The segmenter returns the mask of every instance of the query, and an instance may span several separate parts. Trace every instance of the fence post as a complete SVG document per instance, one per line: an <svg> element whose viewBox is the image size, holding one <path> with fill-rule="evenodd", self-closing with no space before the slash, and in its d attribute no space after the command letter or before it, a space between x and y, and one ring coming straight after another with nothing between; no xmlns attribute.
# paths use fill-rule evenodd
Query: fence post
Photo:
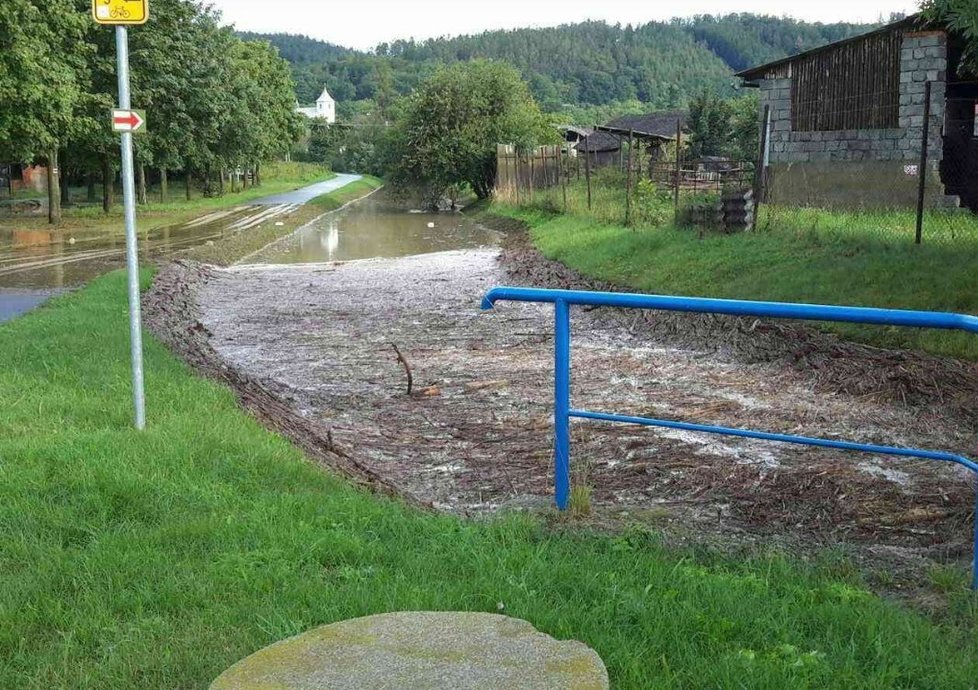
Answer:
<svg viewBox="0 0 978 690"><path fill-rule="evenodd" d="M674 209L675 217L677 221L679 216L680 194L681 162L682 136L682 124L681 120L677 119L676 128L676 145L675 172Z"/></svg>
<svg viewBox="0 0 978 690"><path fill-rule="evenodd" d="M587 200L589 213L592 209L592 189L591 178L590 141L586 139L585 150L585 170L587 189Z"/></svg>
<svg viewBox="0 0 978 690"><path fill-rule="evenodd" d="M626 194L626 225L631 225L632 211L632 186L633 164L634 130L630 130L629 137L629 145L628 164Z"/></svg>
<svg viewBox="0 0 978 690"><path fill-rule="evenodd" d="M916 231L915 243L918 245L922 244L923 221L924 215L929 147L930 122L931 106L932 82L928 81L925 85L925 97L923 131L920 160L920 166L918 172L919 180Z"/></svg>
<svg viewBox="0 0 978 690"><path fill-rule="evenodd" d="M765 105L763 113L759 155L755 172L754 188L755 220L756 223L758 210L766 192L766 167L768 159L768 154L767 149L769 141L769 131L771 112L770 105Z"/></svg>
<svg viewBox="0 0 978 690"><path fill-rule="evenodd" d="M566 214L568 210L567 181L567 175L569 174L566 170L565 157L563 147L559 148L559 172L562 188L564 213Z"/></svg>
<svg viewBox="0 0 978 690"><path fill-rule="evenodd" d="M515 202L518 207L520 204L520 194L519 155L518 150L514 145L513 152L514 183L515 197Z"/></svg>
<svg viewBox="0 0 978 690"><path fill-rule="evenodd" d="M570 368L571 364L570 345L570 306L565 300L557 300L555 304L555 493L558 510L565 511L569 507L570 491Z"/></svg>

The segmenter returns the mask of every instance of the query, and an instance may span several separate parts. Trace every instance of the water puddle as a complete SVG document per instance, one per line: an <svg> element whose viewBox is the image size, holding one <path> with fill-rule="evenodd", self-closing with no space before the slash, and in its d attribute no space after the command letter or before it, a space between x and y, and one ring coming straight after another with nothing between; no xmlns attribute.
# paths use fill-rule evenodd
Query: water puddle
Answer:
<svg viewBox="0 0 978 690"><path fill-rule="evenodd" d="M26 225L23 229L0 228L0 289L33 290L46 290L78 287L104 273L124 266L126 246L120 222L120 231L109 235L82 230L76 232ZM140 233L140 261L144 262L188 248L216 241L239 230L236 224L248 219L258 211L253 207L240 207L212 214L191 223L164 227Z"/></svg>
<svg viewBox="0 0 978 690"><path fill-rule="evenodd" d="M460 213L432 214L405 210L382 193L370 197L337 213L329 215L272 245L247 260L247 264L296 264L359 260L377 258L396 258L444 251L495 246L500 238L498 234Z"/></svg>

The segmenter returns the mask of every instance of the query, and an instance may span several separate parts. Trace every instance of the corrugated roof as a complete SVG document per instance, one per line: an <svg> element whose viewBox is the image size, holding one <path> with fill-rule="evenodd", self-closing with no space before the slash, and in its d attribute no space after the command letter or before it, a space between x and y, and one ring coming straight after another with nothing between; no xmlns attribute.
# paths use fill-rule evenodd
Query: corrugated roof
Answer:
<svg viewBox="0 0 978 690"><path fill-rule="evenodd" d="M637 115L630 115L617 118L607 123L606 127L624 132L634 131L638 134L657 136L675 140L678 120L685 131L688 113L681 110L673 110L671 111L661 111Z"/></svg>

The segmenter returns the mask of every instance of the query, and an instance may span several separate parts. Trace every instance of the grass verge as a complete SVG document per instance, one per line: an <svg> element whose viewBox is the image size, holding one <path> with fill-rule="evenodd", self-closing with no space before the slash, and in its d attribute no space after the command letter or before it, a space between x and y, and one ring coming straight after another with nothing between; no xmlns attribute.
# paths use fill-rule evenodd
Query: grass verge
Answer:
<svg viewBox="0 0 978 690"><path fill-rule="evenodd" d="M336 175L318 164L273 162L263 167L263 184L259 187L252 187L222 196L205 198L195 190L190 201L186 200L181 184L171 184L169 199L164 203L160 203L158 193L148 194L149 204L137 206L140 232L150 232L155 229L189 221L208 212L245 204L255 199L282 193L330 179ZM57 226L48 225L46 216L16 217L0 217L0 236L5 231L55 231L73 234L79 240L89 236L101 237L125 234L121 194L109 214L103 213L101 205L77 204L64 209L62 223Z"/></svg>
<svg viewBox="0 0 978 690"><path fill-rule="evenodd" d="M976 251L965 245L927 244L916 246L909 242L852 241L852 224L839 220L839 234L789 226L736 235L708 234L701 239L695 231L666 226L655 228L629 228L621 224L600 222L583 215L564 215L545 210L495 204L493 212L523 220L529 225L533 242L548 258L560 261L583 274L641 292L695 296L978 313L978 274L974 270ZM841 325L825 327L851 339L879 346L916 349L939 355L978 360L978 338L964 333ZM822 224L828 229L832 215L824 214Z"/></svg>
<svg viewBox="0 0 978 690"><path fill-rule="evenodd" d="M322 215L366 196L383 186L383 181L378 178L366 176L363 179L353 182L334 191L316 198L288 215L275 219L281 226L271 223L232 234L212 245L200 245L183 252L182 257L221 266L228 266L258 251L280 238L290 234Z"/></svg>
<svg viewBox="0 0 978 690"><path fill-rule="evenodd" d="M81 690L203 688L228 665L270 643L320 624L375 613L402 610L504 611L561 638L577 638L593 646L609 665L615 689L718 688L971 688L978 649L976 598L963 591L954 592L950 609L935 622L870 595L831 564L814 568L772 553L742 558L665 550L649 532L634 530L612 538L567 525L555 530L530 517L513 517L479 523L414 511L394 501L365 494L306 462L299 452L241 412L228 389L197 378L150 337L147 341L146 363L150 425L144 434L131 431L124 275L115 272L0 329L0 492L0 687Z"/></svg>

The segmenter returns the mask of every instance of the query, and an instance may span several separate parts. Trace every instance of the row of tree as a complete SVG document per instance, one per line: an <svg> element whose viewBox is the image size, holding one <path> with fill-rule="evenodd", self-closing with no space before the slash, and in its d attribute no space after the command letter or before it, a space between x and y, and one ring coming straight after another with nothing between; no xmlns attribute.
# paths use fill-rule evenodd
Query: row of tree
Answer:
<svg viewBox="0 0 978 690"><path fill-rule="evenodd" d="M408 95L441 66L476 59L504 60L517 67L530 85L531 92L545 110L556 113L567 105L606 105L638 100L648 109L684 107L691 95L707 91L728 95L733 94L733 72L866 31L869 25L808 23L789 19L746 14L703 16L668 23L654 22L636 26L614 26L598 21L550 28L492 31L473 36L433 39L424 41L402 40L379 45L373 53L364 53L297 36L265 35L293 65L299 99L312 102L326 82L339 102L390 99L392 94Z"/></svg>
<svg viewBox="0 0 978 690"><path fill-rule="evenodd" d="M192 177L199 177L208 189L212 176L229 169L244 167L258 180L261 161L288 153L305 128L303 118L295 113L295 90L289 65L269 43L244 41L219 23L219 15L191 0L154 0L149 23L130 31L133 104L148 112L149 133L137 140L136 157L141 200L145 201L147 169L155 170L165 199L169 172L181 171L189 197ZM0 5L0 160L45 163L49 168L50 221L60 221L62 178L88 179L102 178L105 210L112 204L112 184L119 161L119 138L111 132L110 112L117 100L115 32L92 22L90 0L4 0Z"/></svg>

